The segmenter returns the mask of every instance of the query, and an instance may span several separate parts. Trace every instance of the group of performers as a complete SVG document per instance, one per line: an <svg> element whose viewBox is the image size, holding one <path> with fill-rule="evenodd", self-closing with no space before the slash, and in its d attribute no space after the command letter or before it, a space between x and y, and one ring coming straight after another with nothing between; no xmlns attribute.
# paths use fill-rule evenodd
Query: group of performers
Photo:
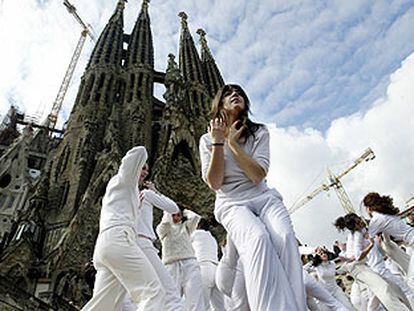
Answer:
<svg viewBox="0 0 414 311"><path fill-rule="evenodd" d="M397 244L391 241L390 236L411 246L414 242L414 230L399 218L390 198L374 193L367 194L363 202L372 218L368 227L365 220L355 214L349 214L336 220L335 225L340 230L349 230L348 241L336 255L323 247L313 248L312 256L301 254L289 214L278 191L268 187L265 180L269 166L269 132L264 125L253 122L249 117L250 101L239 85L225 85L218 92L212 103L212 117L208 132L200 138L201 177L216 194L214 213L216 220L226 229L227 237L222 246L223 256L218 260L218 244L209 231L209 223L189 207L178 204L160 193L153 183L145 180L149 172L146 149L142 146L132 148L123 158L117 173L108 183L102 203L99 231L92 262L97 270L92 298L81 310L130 310L161 311L247 310L256 311L297 310L410 310L413 302L414 259L408 260ZM335 276L344 271L355 279L350 298L337 284ZM153 207L164 210L163 218L155 229L162 245L162 258L153 243L157 238L153 228ZM387 270L381 245L385 243L394 255L386 258L393 261L401 272L400 276ZM337 271L338 261L342 262L341 271Z"/></svg>

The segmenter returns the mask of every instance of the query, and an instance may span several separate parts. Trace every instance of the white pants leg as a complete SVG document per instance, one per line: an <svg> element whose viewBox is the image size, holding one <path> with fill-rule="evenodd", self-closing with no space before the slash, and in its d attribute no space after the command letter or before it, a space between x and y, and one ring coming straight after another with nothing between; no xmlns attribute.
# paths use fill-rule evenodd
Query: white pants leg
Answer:
<svg viewBox="0 0 414 311"><path fill-rule="evenodd" d="M144 311L157 311L161 310L164 297L164 293L159 280L152 266L142 251L138 246L136 240L136 236L132 228L124 226L117 226L102 232L98 237L95 248L94 257L94 264L97 271L93 296L91 300L84 306L82 310L107 311L120 310L127 291L135 303L141 302Z"/></svg>
<svg viewBox="0 0 414 311"><path fill-rule="evenodd" d="M315 298L322 303L332 310L345 311L349 311L345 307L326 290L320 283L316 281L316 279L307 272L303 270L303 276L307 299L308 304L310 298ZM310 308L315 308L312 304L307 306Z"/></svg>
<svg viewBox="0 0 414 311"><path fill-rule="evenodd" d="M270 311L279 310L302 310L303 306L298 307L293 293L285 272L265 225L248 207L244 206L233 205L222 212L219 220L225 228L236 247L243 265L248 299L251 310Z"/></svg>
<svg viewBox="0 0 414 311"><path fill-rule="evenodd" d="M352 311L356 311L355 307L352 304L349 298L339 286L333 287L335 288L330 289L330 293L339 301L341 302L341 303L347 310Z"/></svg>
<svg viewBox="0 0 414 311"><path fill-rule="evenodd" d="M272 241L279 255L280 260L288 279L289 284L291 287L298 306L303 306L302 310L304 310L306 297L302 274L302 264L298 248L298 244L289 214L281 199L274 195L269 195L265 206L261 215L260 216L264 223L270 235Z"/></svg>
<svg viewBox="0 0 414 311"><path fill-rule="evenodd" d="M414 252L410 257L408 269L407 276L406 275L407 280L407 284L414 290Z"/></svg>
<svg viewBox="0 0 414 311"><path fill-rule="evenodd" d="M185 311L203 311L205 310L203 293L202 286L201 274L199 265L196 259L191 258L176 261L172 263L166 265L166 267L173 279L176 283L178 288L185 297Z"/></svg>
<svg viewBox="0 0 414 311"><path fill-rule="evenodd" d="M369 299L369 295L367 286L364 284L354 281L351 288L350 299L352 303L358 311L367 311L368 303Z"/></svg>
<svg viewBox="0 0 414 311"><path fill-rule="evenodd" d="M379 275L371 270L370 268L363 263L354 262L345 266L352 275L356 281L365 284L381 302L387 310L391 311L395 310L396 311L409 310L409 307L401 301L406 301L406 297L402 295L397 291Z"/></svg>
<svg viewBox="0 0 414 311"><path fill-rule="evenodd" d="M237 268L233 286L231 298L233 303L232 308L227 311L250 311L247 295L245 280L244 281L243 267L241 263L241 261L239 261Z"/></svg>
<svg viewBox="0 0 414 311"><path fill-rule="evenodd" d="M217 265L212 262L201 262L200 265L201 274L203 290L204 303L206 310L210 310L219 311L224 309L224 298L222 293L218 290L216 285L215 278L217 267Z"/></svg>

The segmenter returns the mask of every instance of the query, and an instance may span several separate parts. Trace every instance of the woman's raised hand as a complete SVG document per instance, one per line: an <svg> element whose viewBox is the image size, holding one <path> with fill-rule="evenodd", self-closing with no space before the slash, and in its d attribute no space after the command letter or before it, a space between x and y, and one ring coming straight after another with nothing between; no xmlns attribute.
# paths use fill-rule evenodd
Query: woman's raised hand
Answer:
<svg viewBox="0 0 414 311"><path fill-rule="evenodd" d="M227 125L226 127L226 122L219 118L216 118L212 120L211 119L209 127L209 131L212 137L212 142L215 143L224 143L226 135Z"/></svg>

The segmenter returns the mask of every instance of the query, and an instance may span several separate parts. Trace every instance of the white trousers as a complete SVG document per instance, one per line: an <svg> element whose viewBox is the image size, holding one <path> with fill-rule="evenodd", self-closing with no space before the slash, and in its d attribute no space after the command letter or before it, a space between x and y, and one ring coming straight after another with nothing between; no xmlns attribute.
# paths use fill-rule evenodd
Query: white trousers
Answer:
<svg viewBox="0 0 414 311"><path fill-rule="evenodd" d="M414 311L414 293L413 291L403 278L399 276L392 274L388 269L386 270L381 272L380 274L387 282L391 284L395 284L404 294L409 302L410 306Z"/></svg>
<svg viewBox="0 0 414 311"><path fill-rule="evenodd" d="M367 286L364 284L354 281L351 288L350 299L352 303L358 311L367 311L370 294Z"/></svg>
<svg viewBox="0 0 414 311"><path fill-rule="evenodd" d="M216 263L206 261L199 263L201 272L202 284L203 290L204 304L207 310L216 311L220 311L224 309L224 298L222 293L218 289L216 285L215 278L217 267Z"/></svg>
<svg viewBox="0 0 414 311"><path fill-rule="evenodd" d="M384 306L387 310L391 311L395 311L410 310L407 303L402 303L408 301L402 291L398 291L381 277L380 275L371 270L368 266L363 263L359 262L353 262L347 264L344 266L354 278L356 282L362 283L366 285Z"/></svg>
<svg viewBox="0 0 414 311"><path fill-rule="evenodd" d="M344 306L325 289L323 285L316 281L316 279L303 269L303 275L305 287L307 298L307 304L309 309L313 311L314 310L319 310L314 301L313 298L317 299L319 301L331 310L344 311L349 311Z"/></svg>
<svg viewBox="0 0 414 311"><path fill-rule="evenodd" d="M105 231L99 234L95 247L93 259L94 265L97 271L94 288L93 296L89 302L84 306L82 310L87 311L91 310L96 311L109 311L120 310L127 291L135 303L141 302L141 310L150 311L157 311L161 310L164 297L164 291L161 286L155 271L147 258L137 244L136 234L132 228L125 226L116 226Z"/></svg>
<svg viewBox="0 0 414 311"><path fill-rule="evenodd" d="M326 289L331 293L331 295L335 298L348 310L356 311L355 307L354 307L349 298L339 286L334 286L336 287L330 287Z"/></svg>
<svg viewBox="0 0 414 311"><path fill-rule="evenodd" d="M156 273L165 292L164 307L161 309L164 311L184 311L184 306L181 299L178 288L175 283L171 276L160 259L158 255L158 250L154 246L151 240L145 238L139 237L138 240L138 245L141 249L153 267ZM123 306L122 311L133 311L137 310L137 306L132 303L131 297L127 297L125 301Z"/></svg>
<svg viewBox="0 0 414 311"><path fill-rule="evenodd" d="M204 298L203 294L201 274L199 265L195 258L190 258L188 259L178 260L166 265L165 264L166 268L172 277L181 294L185 296L185 302L184 306L186 311L202 311L206 310L204 303Z"/></svg>
<svg viewBox="0 0 414 311"><path fill-rule="evenodd" d="M216 199L216 211L220 209L220 214L216 213L217 220L223 225L237 249L244 268L244 274L249 304L252 310L268 311L283 310L306 310L306 300L302 274L302 266L299 255L297 242L290 217L282 201L277 197L273 191L269 190L258 197L242 201L237 201L229 199Z"/></svg>

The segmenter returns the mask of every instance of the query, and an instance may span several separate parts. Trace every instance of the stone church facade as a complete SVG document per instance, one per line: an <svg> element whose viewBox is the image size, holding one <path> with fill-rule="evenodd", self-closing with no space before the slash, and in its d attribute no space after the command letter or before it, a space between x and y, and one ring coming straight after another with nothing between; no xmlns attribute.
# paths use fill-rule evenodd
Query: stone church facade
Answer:
<svg viewBox="0 0 414 311"><path fill-rule="evenodd" d="M224 81L206 42L205 33L201 28L197 32L200 38L201 53L198 52L189 29L186 13L180 12L181 26L178 62L173 54L168 55L168 66L166 72L159 72L154 69L154 56L149 11L149 0L143 0L142 7L131 35L123 32L123 13L126 1L119 0L114 12L100 36L82 77L77 96L62 139L52 144L46 130L41 130L23 135L2 154L0 160L0 182L8 174L4 184L0 184L0 194L7 203L16 184L26 185L26 190L14 193L19 203L11 206L11 222L0 236L0 310L76 310L75 306L81 306L90 298L91 290L87 282L85 266L91 259L97 234L101 202L107 182L116 172L121 159L128 149L137 145L147 146L152 178L162 192L176 200L190 206L208 219L212 219L214 195L201 180L198 147L199 138L207 129L211 99ZM27 169L27 157L22 159L12 155L22 153L10 150L20 149L42 157L41 175L23 182L16 178L16 167L23 172ZM165 84L164 103L153 96L155 83ZM34 145L41 149L37 154L33 152ZM0 215L5 207L0 205Z"/></svg>

